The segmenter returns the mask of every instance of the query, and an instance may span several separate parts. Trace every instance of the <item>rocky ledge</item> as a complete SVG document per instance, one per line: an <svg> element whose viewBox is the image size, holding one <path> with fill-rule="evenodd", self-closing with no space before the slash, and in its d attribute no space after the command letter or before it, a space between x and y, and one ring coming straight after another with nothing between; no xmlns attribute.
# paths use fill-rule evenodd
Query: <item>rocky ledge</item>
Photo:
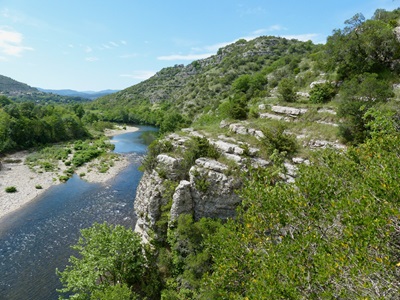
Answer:
<svg viewBox="0 0 400 300"><path fill-rule="evenodd" d="M141 234L145 243L159 234L160 223L171 227L181 214L191 214L195 220L206 217L225 219L234 217L237 207L241 200L236 191L242 184L240 173L246 170L250 164L254 167L268 167L271 163L259 156L260 150L229 136L221 135L216 138L207 138L202 134L192 129L185 129L181 135L175 133L165 137L161 142L170 144L169 150L155 156L154 161L151 168L145 171L138 187L134 206L138 219L136 224L135 231ZM205 138L219 152L221 159L217 160L204 157L197 158L189 167L185 165L184 153L189 151L187 145L191 140L198 138ZM229 131L235 134L249 134L258 139L262 138L262 132L249 128L245 128L247 124L230 124ZM287 174L281 174L283 178L289 182L293 181L297 170L296 164L304 163L304 159L296 158L285 163Z"/></svg>

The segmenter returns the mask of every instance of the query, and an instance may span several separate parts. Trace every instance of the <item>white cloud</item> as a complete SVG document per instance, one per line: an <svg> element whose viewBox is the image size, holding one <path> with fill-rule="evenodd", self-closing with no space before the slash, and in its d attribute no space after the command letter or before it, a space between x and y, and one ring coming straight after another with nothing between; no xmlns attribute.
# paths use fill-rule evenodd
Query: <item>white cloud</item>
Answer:
<svg viewBox="0 0 400 300"><path fill-rule="evenodd" d="M93 50L91 47L87 46L85 48L85 52L87 53L91 53Z"/></svg>
<svg viewBox="0 0 400 300"><path fill-rule="evenodd" d="M21 33L8 29L1 29L0 27L0 52L6 55L19 57L25 51L33 50L33 48L24 46L22 44L23 39L23 35Z"/></svg>
<svg viewBox="0 0 400 300"><path fill-rule="evenodd" d="M120 41L122 45L127 45L127 42L124 40L122 40Z"/></svg>
<svg viewBox="0 0 400 300"><path fill-rule="evenodd" d="M139 80L144 80L149 78L153 76L157 72L152 71L144 70L140 71L135 71L130 74L121 74L120 77L125 77L134 79Z"/></svg>
<svg viewBox="0 0 400 300"><path fill-rule="evenodd" d="M279 31L288 30L287 28L278 24L274 25L273 25L267 28L266 31Z"/></svg>
<svg viewBox="0 0 400 300"><path fill-rule="evenodd" d="M216 53L205 53L201 54L197 54L179 55L174 55L160 56L156 58L159 60L173 61L176 60L186 60L191 61L195 60L202 59L209 57L215 54Z"/></svg>
<svg viewBox="0 0 400 300"><path fill-rule="evenodd" d="M99 60L99 58L95 57L86 57L85 60L89 62L94 62Z"/></svg>
<svg viewBox="0 0 400 300"><path fill-rule="evenodd" d="M109 44L114 47L119 47L119 45L117 43L110 41Z"/></svg>

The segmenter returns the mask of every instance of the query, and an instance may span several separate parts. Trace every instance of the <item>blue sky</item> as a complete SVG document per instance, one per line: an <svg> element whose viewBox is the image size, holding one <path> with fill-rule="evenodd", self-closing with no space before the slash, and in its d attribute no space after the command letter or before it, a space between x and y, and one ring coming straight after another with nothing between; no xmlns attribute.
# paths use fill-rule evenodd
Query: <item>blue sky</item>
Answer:
<svg viewBox="0 0 400 300"><path fill-rule="evenodd" d="M368 19L377 8L391 10L400 6L400 1L395 0L211 0L194 1L190 0L146 0L115 0L111 1L89 0L0 0L0 74L28 84L32 86L50 89L74 89L79 91L113 89L123 89L148 78L164 67L180 64L188 64L194 60L207 57L216 53L218 48L242 38L250 39L263 35L272 35L324 43L334 28L342 28L345 20L360 12Z"/></svg>

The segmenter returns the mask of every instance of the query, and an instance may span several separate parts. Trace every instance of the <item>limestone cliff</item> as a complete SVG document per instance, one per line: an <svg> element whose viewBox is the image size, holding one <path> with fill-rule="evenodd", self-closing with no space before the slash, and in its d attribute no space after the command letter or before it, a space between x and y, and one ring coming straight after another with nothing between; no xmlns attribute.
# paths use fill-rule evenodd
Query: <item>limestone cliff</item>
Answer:
<svg viewBox="0 0 400 300"><path fill-rule="evenodd" d="M138 186L134 207L138 218L135 230L141 234L144 241L148 241L152 235L156 237L164 232L160 231L160 226L171 226L181 214L191 214L195 220L206 217L225 219L234 217L237 207L241 200L236 192L242 185L240 174L250 166L264 168L269 166L271 162L263 158L260 149L239 140L242 136L249 137L258 142L264 138L263 131L249 128L249 124L245 122L228 124L227 122L221 122L220 127L227 135L222 134L212 138L192 129L184 129L181 134L173 133L158 142L168 147L158 147L157 153L153 153L151 164L145 172ZM188 164L187 154L196 150L190 147L192 141L197 139L204 141L217 152L219 159L213 159L206 156L197 156ZM284 180L291 182L295 179L297 169L296 164L308 162L301 158L293 158L284 163L285 174L281 174Z"/></svg>

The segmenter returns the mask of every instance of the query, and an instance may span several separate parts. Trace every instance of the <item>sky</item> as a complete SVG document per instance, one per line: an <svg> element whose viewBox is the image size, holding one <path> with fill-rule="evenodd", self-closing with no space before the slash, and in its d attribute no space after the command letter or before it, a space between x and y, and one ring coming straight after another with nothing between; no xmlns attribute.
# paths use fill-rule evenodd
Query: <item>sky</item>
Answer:
<svg viewBox="0 0 400 300"><path fill-rule="evenodd" d="M306 41L310 40L316 43L324 43L334 29L344 28L344 21L360 12L369 19L377 8L392 10L400 6L400 0L216 0L112 0L0 0L0 74L35 87L47 89L71 89L81 91L98 91L108 89L124 89L150 77L163 68L180 64L186 65L195 60L215 55L219 48L243 38L249 40L262 35L271 35Z"/></svg>

